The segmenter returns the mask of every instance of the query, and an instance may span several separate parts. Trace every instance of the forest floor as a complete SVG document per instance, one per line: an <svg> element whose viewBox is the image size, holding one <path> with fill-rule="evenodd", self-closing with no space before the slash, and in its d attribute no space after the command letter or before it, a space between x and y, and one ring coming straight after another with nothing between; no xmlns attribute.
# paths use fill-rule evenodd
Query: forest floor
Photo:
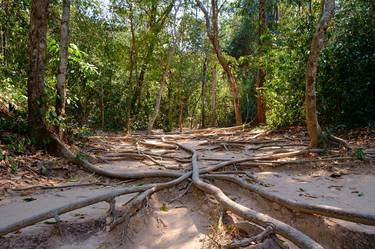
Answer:
<svg viewBox="0 0 375 249"><path fill-rule="evenodd" d="M109 172L116 173L173 172L184 173L191 169L191 155L168 142L179 143L199 151L200 170L207 169L221 163L230 162L214 174L222 172L248 180L261 191L271 193L284 199L298 202L366 213L374 212L375 202L375 130L367 129L346 131L338 135L348 141L353 150L349 152L343 148L332 146L323 151L299 153L308 147L307 135L303 128L294 127L287 130L268 131L260 128L248 130L235 128L223 129L208 129L165 134L157 131L152 135L137 133L130 135L100 132L80 142L80 149L96 167ZM215 198L195 188L189 180L154 194L147 200L146 205L126 222L117 226L110 232L106 231L106 214L109 204L100 202L60 215L57 223L54 217L0 237L0 248L91 248L100 249L117 248L154 249L191 248L220 248L238 235L239 231L229 231L229 222L241 223L240 218L230 212L224 212ZM91 174L62 159L44 155L40 153L17 157L19 167L16 173L2 167L0 174L0 229L61 206L67 203L75 202L131 186L142 186L149 183L165 182L165 177L117 180ZM210 181L221 188L231 199L254 210L265 213L302 231L327 248L337 249L354 248L375 248L375 227L352 222L294 211L260 195L218 178ZM116 210L120 213L138 194L134 193L116 197ZM283 239L290 248L296 248L292 243Z"/></svg>

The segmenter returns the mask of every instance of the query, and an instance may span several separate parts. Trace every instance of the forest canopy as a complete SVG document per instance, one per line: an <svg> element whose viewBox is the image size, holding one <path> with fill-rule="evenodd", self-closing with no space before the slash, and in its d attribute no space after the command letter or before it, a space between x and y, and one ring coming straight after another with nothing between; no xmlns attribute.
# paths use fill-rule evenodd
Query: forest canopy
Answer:
<svg viewBox="0 0 375 249"><path fill-rule="evenodd" d="M231 88L228 84L226 71L220 65L206 32L206 25L203 13L195 1L168 1L148 0L128 1L122 0L100 1L75 0L71 2L69 30L68 63L66 79L66 115L57 115L55 103L57 94L55 86L58 78L60 42L61 1L50 1L48 21L47 60L45 73L46 101L47 105L46 116L51 125L61 124L64 130L69 133L76 127L100 128L109 130L146 129L150 119L155 110L155 104L160 94L160 110L153 127L169 131L180 126L187 127L228 126L236 124ZM233 76L236 80L242 121L251 122L257 119L257 96L263 96L266 125L273 127L284 127L292 125L303 125L305 121L304 101L306 64L309 56L310 43L321 13L321 1L266 1L264 8L264 23L259 21L259 1L238 0L219 3L217 16L218 26L217 35L223 55ZM321 123L327 127L374 126L375 108L375 86L374 77L375 65L374 12L370 0L336 0L335 17L328 29L324 48L319 59L316 82L317 90L318 115ZM1 115L0 130L14 129L26 133L28 55L30 0L2 0L0 14L0 102L3 112L12 112L11 118ZM211 14L210 3L202 2ZM261 71L264 79L257 83ZM263 26L263 32L259 32L259 26ZM164 89L160 92L161 84Z"/></svg>

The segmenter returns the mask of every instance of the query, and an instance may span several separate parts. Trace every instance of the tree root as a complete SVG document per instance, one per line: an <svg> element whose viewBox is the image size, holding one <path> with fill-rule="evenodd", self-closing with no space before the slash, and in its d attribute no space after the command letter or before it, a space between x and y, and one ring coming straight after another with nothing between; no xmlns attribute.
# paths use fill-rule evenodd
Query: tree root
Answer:
<svg viewBox="0 0 375 249"><path fill-rule="evenodd" d="M226 246L225 247L225 248L230 249L232 249L240 247L244 247L249 246L252 242L259 243L266 239L266 238L270 236L270 234L274 232L274 227L273 225L269 225L260 233L252 237L234 241L230 244Z"/></svg>
<svg viewBox="0 0 375 249"><path fill-rule="evenodd" d="M287 199L280 197L262 189L253 184L249 184L248 182L241 178L227 175L213 174L201 176L201 177L212 179L222 180L231 182L237 184L243 188L255 193L266 199L270 201L275 202L294 211L316 215L320 215L324 216L358 223L362 224L375 226L375 213L367 213L350 211L335 207L324 205L316 205L298 202L293 200Z"/></svg>
<svg viewBox="0 0 375 249"><path fill-rule="evenodd" d="M43 213L38 214L37 216L33 216L18 222L5 226L0 226L0 237L9 233L45 220L47 219L54 218L59 215L84 207L101 202L110 200L118 196L138 192L145 191L155 186L155 184L150 184L148 185L132 187L127 187L122 189L110 191L110 192L98 195L88 198L77 200L64 205L55 209L50 210Z"/></svg>
<svg viewBox="0 0 375 249"><path fill-rule="evenodd" d="M150 188L149 188L140 194L126 205L126 210L122 216L114 221L112 225L110 226L110 230L111 230L115 227L121 223L128 221L130 218L142 208L146 200L153 194L164 189L172 187L182 182L187 179L191 176L191 172L184 174L178 178L168 182L155 184Z"/></svg>
<svg viewBox="0 0 375 249"><path fill-rule="evenodd" d="M184 158L165 155L161 156L177 161L188 162L192 164L192 170L185 173L174 171L151 170L144 172L126 172L120 173L110 172L95 166L86 160L75 156L57 137L53 137L58 154L71 161L79 164L86 170L105 177L128 179L137 179L151 177L165 177L174 179L167 182L150 184L142 186L128 187L70 203L55 209L4 227L0 227L0 236L47 219L52 218L64 213L100 202L106 201L110 204L106 219L106 231L112 230L121 223L126 222L135 214L144 207L151 195L161 190L175 186L192 177L192 182L182 194L173 200L180 198L187 192L192 184L205 193L214 196L216 200L222 207L247 220L265 228L261 233L253 237L233 242L226 247L230 248L247 246L252 242L259 242L269 238L276 241L273 232L289 240L302 249L322 249L323 247L302 232L288 225L265 214L259 213L232 200L218 187L201 180L200 173L203 178L230 181L263 197L268 200L278 203L290 209L300 212L336 218L368 225L375 225L375 215L371 214L346 211L338 208L320 205L311 205L281 198L266 191L248 182L241 178L228 175L230 173L244 173L239 171L221 172L213 174L207 174L227 166L246 163L256 166L263 165L273 165L278 161L269 161L302 155L312 152L320 152L324 150L307 148L298 151L284 152L261 157L244 158L222 162L215 165L200 169L197 150L180 143L164 141L164 136L161 136L163 143L150 143L143 141L138 142L144 146L175 150L179 148L189 153L191 156ZM120 217L116 217L115 202L115 197L132 193L140 193L125 205L125 211ZM151 152L139 151L127 151L115 156L131 156L137 159L147 159L159 165L158 161L154 157L162 157ZM242 146L246 144L262 144L274 143L276 140L252 141L224 141L214 141L222 144L231 143L235 146ZM109 154L106 158L115 158L114 154ZM58 188L63 186L55 186Z"/></svg>
<svg viewBox="0 0 375 249"><path fill-rule="evenodd" d="M198 157L197 153L195 150L183 145L179 146L192 154L192 162L193 172L192 177L194 185L201 190L209 194L213 195L220 204L226 209L231 211L235 214L239 216L266 228L269 224L273 224L275 228L275 232L288 239L298 246L303 249L323 249L323 247L313 240L301 232L290 226L267 215L257 212L235 202L226 196L223 191L219 188L210 184L204 182L200 179L199 172L199 167L197 159Z"/></svg>
<svg viewBox="0 0 375 249"><path fill-rule="evenodd" d="M329 135L328 139L329 137L329 141L330 140L337 143L342 145L347 149L350 151L352 150L352 149L348 143L348 142L343 139L340 138L333 135Z"/></svg>

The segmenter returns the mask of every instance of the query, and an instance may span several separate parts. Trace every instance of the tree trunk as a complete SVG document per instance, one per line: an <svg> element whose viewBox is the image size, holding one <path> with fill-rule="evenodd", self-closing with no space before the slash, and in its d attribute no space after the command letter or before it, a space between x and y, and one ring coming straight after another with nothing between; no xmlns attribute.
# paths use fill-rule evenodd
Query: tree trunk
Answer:
<svg viewBox="0 0 375 249"><path fill-rule="evenodd" d="M105 130L104 129L105 117L104 119L105 114L104 111L105 113L104 98L104 90L103 83L101 84L100 97L100 104L99 102L100 108L100 118L101 130Z"/></svg>
<svg viewBox="0 0 375 249"><path fill-rule="evenodd" d="M133 12L132 4L130 2L129 6L130 10L130 18L129 16L130 21L131 41L131 45L129 59L129 66L128 87L128 98L127 102L126 119L126 129L127 133L131 133L131 111L133 92L133 81L134 63L136 52L136 40L134 27Z"/></svg>
<svg viewBox="0 0 375 249"><path fill-rule="evenodd" d="M334 0L327 0L324 2L324 6L320 20L318 24L314 35L312 39L309 57L308 60L306 72L306 82L305 97L306 119L307 130L310 138L310 146L314 147L318 147L319 143L319 139L321 134L321 130L320 126L318 122L316 100L316 78L319 55L320 55L322 49L323 49L325 33L332 18L334 14L335 2Z"/></svg>
<svg viewBox="0 0 375 249"><path fill-rule="evenodd" d="M138 110L141 108L142 92L143 84L148 65L150 60L153 55L155 46L157 42L158 35L162 29L166 21L168 16L171 12L174 6L175 0L172 0L168 6L165 9L158 19L156 19L157 11L157 6L153 4L152 11L152 16L150 22L150 26L151 40L148 45L146 56L143 61L140 73L137 82L137 94L135 99L136 103L136 107Z"/></svg>
<svg viewBox="0 0 375 249"><path fill-rule="evenodd" d="M170 63L171 63L175 48L173 47L175 46L171 46L168 50L167 60L166 63L164 71L162 77L160 81L160 85L158 93L155 104L154 112L152 116L150 117L148 125L148 134L151 134L153 126L158 116L160 110L160 106L164 88L169 72Z"/></svg>
<svg viewBox="0 0 375 249"><path fill-rule="evenodd" d="M6 64L6 41L7 35L6 18L2 18L4 19L0 22L0 54L3 59L1 60L5 66ZM1 0L1 9L0 11L4 13L1 14L5 17L8 15L8 2L7 0L3 0L2 2Z"/></svg>
<svg viewBox="0 0 375 249"><path fill-rule="evenodd" d="M183 105L181 93L181 84L182 83L178 82L177 91L179 114L178 123L179 127L179 131L182 132L183 130Z"/></svg>
<svg viewBox="0 0 375 249"><path fill-rule="evenodd" d="M201 111L201 128L205 128L205 110L206 92L206 86L207 80L208 74L207 76L208 70L208 55L206 54L204 61L203 66L202 91L202 99L201 104L202 102Z"/></svg>
<svg viewBox="0 0 375 249"><path fill-rule="evenodd" d="M63 10L61 21L60 34L60 59L57 80L56 91L57 89L56 107L56 111L57 117L59 121L57 125L57 132L59 137L61 138L63 134L63 130L62 130L60 122L62 122L65 115L66 91L65 81L66 81L68 62L68 57L69 35L69 30L70 8L70 0L63 0L62 6Z"/></svg>
<svg viewBox="0 0 375 249"><path fill-rule="evenodd" d="M258 71L256 82L256 96L257 118L257 122L260 124L265 124L266 122L265 101L264 102L263 90L266 73L266 70L263 65L260 65L260 67ZM264 39L263 37L266 26L265 0L259 0L259 16L258 39L258 43L260 54L259 52L259 56L260 58L263 54L264 50L263 45L264 47Z"/></svg>
<svg viewBox="0 0 375 249"><path fill-rule="evenodd" d="M170 83L168 86L168 105L167 122L167 131L172 131L173 127L173 110L174 112L173 105L173 91L172 86Z"/></svg>
<svg viewBox="0 0 375 249"><path fill-rule="evenodd" d="M28 90L28 119L31 130L31 135L35 140L38 146L44 146L45 132L47 128L45 117L46 109L46 98L44 89L45 87L44 80L47 45L47 34L48 12L48 7L49 5L48 0L33 0L31 7L29 39L29 55Z"/></svg>
<svg viewBox="0 0 375 249"><path fill-rule="evenodd" d="M216 0L211 0L211 19L207 10L201 2L200 0L196 0L197 5L202 11L204 15L206 22L207 35L213 47L219 62L227 76L230 89L232 95L235 114L236 125L242 125L242 120L240 108L240 99L237 87L236 79L231 70L229 64L222 53L221 47L218 38L218 6Z"/></svg>
<svg viewBox="0 0 375 249"><path fill-rule="evenodd" d="M215 127L217 126L217 73L216 66L213 66L212 71L211 90L211 99L210 103L211 115L210 126Z"/></svg>

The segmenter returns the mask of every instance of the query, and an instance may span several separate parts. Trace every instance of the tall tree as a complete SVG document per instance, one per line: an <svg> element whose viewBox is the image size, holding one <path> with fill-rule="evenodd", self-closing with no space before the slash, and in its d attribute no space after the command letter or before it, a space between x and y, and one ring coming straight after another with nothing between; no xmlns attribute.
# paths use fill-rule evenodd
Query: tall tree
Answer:
<svg viewBox="0 0 375 249"><path fill-rule="evenodd" d="M133 76L135 64L137 50L136 45L135 26L134 23L134 12L132 4L130 0L128 3L129 7L129 15L130 27L131 41L131 45L129 57L129 65L128 86L128 98L127 102L126 119L126 129L129 134L131 130L131 109L133 90Z"/></svg>
<svg viewBox="0 0 375 249"><path fill-rule="evenodd" d="M153 114L150 115L148 126L148 133L151 134L153 126L159 114L161 102L162 97L166 81L167 81L168 76L170 73L170 64L172 60L175 49L173 45L169 47L168 52L167 58L165 66L164 71L160 80L160 84L158 94L156 98L156 100Z"/></svg>
<svg viewBox="0 0 375 249"><path fill-rule="evenodd" d="M310 138L310 146L315 147L319 146L319 140L321 133L321 128L319 124L317 115L316 92L316 78L318 62L319 56L324 46L324 42L325 34L330 22L334 15L335 0L323 0L324 4L319 22L316 29L311 42L310 52L307 64L305 84L305 97L306 119L307 130Z"/></svg>
<svg viewBox="0 0 375 249"><path fill-rule="evenodd" d="M206 106L206 89L208 74L208 56L207 51L204 60L202 74L203 72L202 79L202 88L201 93L202 91L202 96L201 117L201 128L205 128L205 112Z"/></svg>
<svg viewBox="0 0 375 249"><path fill-rule="evenodd" d="M266 74L266 70L262 63L261 63L259 68L258 71L256 81L256 102L257 118L257 122L260 124L265 124L266 122L266 116L265 103L263 93L263 88ZM259 0L259 19L258 34L258 38L259 56L262 56L264 51L264 35L266 27L266 9L265 11L266 5L266 1L264 0Z"/></svg>
<svg viewBox="0 0 375 249"><path fill-rule="evenodd" d="M210 126L214 126L213 127L217 126L217 72L216 65L213 65L212 69L211 86L210 106L211 111Z"/></svg>
<svg viewBox="0 0 375 249"><path fill-rule="evenodd" d="M56 87L57 91L56 106L56 113L59 120L57 127L57 131L60 138L62 137L62 131L60 123L65 115L66 91L66 84L65 84L67 72L68 62L68 57L69 35L69 30L70 8L70 0L63 0L62 6L63 10L62 14L60 30L60 59L57 78L57 83Z"/></svg>
<svg viewBox="0 0 375 249"><path fill-rule="evenodd" d="M142 92L143 84L145 77L146 71L148 67L150 60L153 56L158 36L164 25L167 19L173 8L174 4L176 0L172 0L169 4L161 14L159 18L157 18L157 14L158 10L157 5L157 1L152 1L151 9L149 13L149 24L150 40L147 45L147 50L146 55L143 60L140 71L137 81L137 90L136 94L137 104L137 109L141 108Z"/></svg>
<svg viewBox="0 0 375 249"><path fill-rule="evenodd" d="M153 126L159 114L160 110L161 99L163 94L165 84L169 74L170 76L170 65L172 61L173 56L177 48L178 39L177 34L177 16L180 6L180 4L178 4L174 11L172 27L172 43L169 47L167 55L167 58L163 74L161 79L158 93L155 104L154 113L150 115L148 126L148 133L150 134L152 131Z"/></svg>
<svg viewBox="0 0 375 249"><path fill-rule="evenodd" d="M28 84L28 119L31 129L31 134L35 139L38 145L43 145L47 126L45 117L46 109L46 98L44 89L45 87L45 69L47 45L47 29L49 0L33 0L31 6L29 41L29 61Z"/></svg>
<svg viewBox="0 0 375 249"><path fill-rule="evenodd" d="M229 85L231 92L233 100L234 109L235 115L236 125L241 125L242 121L240 107L240 100L237 83L236 79L230 67L228 62L224 56L220 45L219 38L219 29L218 20L219 10L217 0L211 0L211 9L209 13L205 6L204 6L200 0L196 0L196 3L203 13L205 18L206 24L206 29L208 37L213 47L219 62L225 72L227 76Z"/></svg>

